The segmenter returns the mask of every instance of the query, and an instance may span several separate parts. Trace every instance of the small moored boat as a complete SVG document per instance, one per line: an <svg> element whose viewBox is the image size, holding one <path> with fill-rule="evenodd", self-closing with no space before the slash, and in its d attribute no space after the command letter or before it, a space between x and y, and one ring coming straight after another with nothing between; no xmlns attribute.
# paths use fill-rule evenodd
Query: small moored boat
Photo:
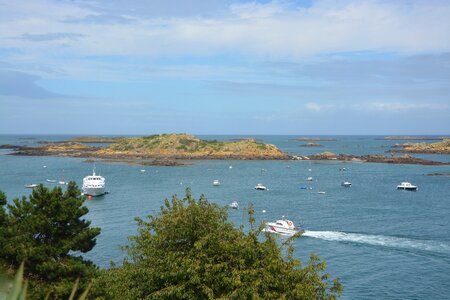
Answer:
<svg viewBox="0 0 450 300"><path fill-rule="evenodd" d="M214 180L213 182L213 186L220 186L220 181L218 180Z"/></svg>
<svg viewBox="0 0 450 300"><path fill-rule="evenodd" d="M27 188L35 188L39 185L37 184L28 184L24 186Z"/></svg>
<svg viewBox="0 0 450 300"><path fill-rule="evenodd" d="M290 236L294 235L302 230L302 228L300 227L295 227L293 221L286 219L280 219L282 220L278 220L275 222L266 222L265 225L264 231L266 232Z"/></svg>
<svg viewBox="0 0 450 300"><path fill-rule="evenodd" d="M229 207L233 209L238 209L239 206L237 201L233 201L230 205L229 203Z"/></svg>
<svg viewBox="0 0 450 300"><path fill-rule="evenodd" d="M418 189L418 187L408 182L402 182L401 184L397 186L397 189L402 190L417 191Z"/></svg>
<svg viewBox="0 0 450 300"><path fill-rule="evenodd" d="M347 181L345 181L341 183L341 186L346 187L351 187L352 185L352 183Z"/></svg>
<svg viewBox="0 0 450 300"><path fill-rule="evenodd" d="M313 181L313 177L309 177L305 180L309 181Z"/></svg>
<svg viewBox="0 0 450 300"><path fill-rule="evenodd" d="M265 190L263 191L267 190L267 187L259 183L260 184L258 184L253 188L256 190Z"/></svg>

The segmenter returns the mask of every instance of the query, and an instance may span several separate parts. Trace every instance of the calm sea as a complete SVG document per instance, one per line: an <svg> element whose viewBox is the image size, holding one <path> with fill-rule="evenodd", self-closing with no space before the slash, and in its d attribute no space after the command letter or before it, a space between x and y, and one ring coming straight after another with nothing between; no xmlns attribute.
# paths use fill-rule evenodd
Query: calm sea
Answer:
<svg viewBox="0 0 450 300"><path fill-rule="evenodd" d="M128 243L127 237L136 233L134 218L157 213L164 199L175 194L183 197L186 187L191 187L194 195L204 194L210 201L223 205L238 201L240 210L230 210L229 217L237 226L246 222L247 218L243 209L250 202L255 205L257 221L274 220L285 216L306 227L305 235L295 242L296 255L305 262L312 251L327 262L327 270L334 277L339 277L344 285L343 299L449 299L450 288L450 176L424 176L430 173L450 173L450 166L432 166L306 161L192 161L193 165L185 167L159 167L96 163L97 172L106 177L108 194L86 203L90 211L88 217L94 225L102 229L95 248L86 256L100 266L108 267L111 260L119 264L126 254L119 248ZM49 157L21 157L6 155L9 150L0 150L0 187L10 199L31 193L23 185L31 183L42 183L50 187L55 186L45 179L74 180L81 186L82 178L92 172L92 164L85 163L84 159ZM365 154L384 153L390 146L401 141L385 141L376 136L328 136L338 141L319 141L323 148L304 148L298 146L307 142L293 141L294 136L253 136L265 142L274 144L284 151L294 154L306 155L326 151L361 155ZM39 140L64 140L72 136L24 136L2 135L0 144L34 145ZM418 192L398 191L395 187L403 181L408 181L420 187ZM419 155L424 158L450 162L450 155ZM208 139L227 140L249 136L201 136ZM266 185L269 190L265 192L252 189L258 182ZM343 180L352 182L352 188L340 187ZM213 179L220 179L221 187L212 187ZM315 179L311 182L305 180L310 176Z"/></svg>

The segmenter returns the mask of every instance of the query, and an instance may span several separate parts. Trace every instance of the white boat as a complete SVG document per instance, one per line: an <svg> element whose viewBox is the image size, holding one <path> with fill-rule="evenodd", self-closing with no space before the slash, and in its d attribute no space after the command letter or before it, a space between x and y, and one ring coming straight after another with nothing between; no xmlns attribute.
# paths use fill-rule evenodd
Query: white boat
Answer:
<svg viewBox="0 0 450 300"><path fill-rule="evenodd" d="M60 180L59 182L58 180L58 184L62 185L66 185L67 184L64 180Z"/></svg>
<svg viewBox="0 0 450 300"><path fill-rule="evenodd" d="M341 183L341 186L346 187L351 187L352 185L352 183L347 181L345 181Z"/></svg>
<svg viewBox="0 0 450 300"><path fill-rule="evenodd" d="M397 189L403 190L416 191L418 190L418 187L408 182L402 182L401 184L397 186Z"/></svg>
<svg viewBox="0 0 450 300"><path fill-rule="evenodd" d="M105 178L101 176L95 174L95 168L93 171L93 175L89 175L85 177L84 176L82 190L84 195L95 196L99 196L105 194Z"/></svg>
<svg viewBox="0 0 450 300"><path fill-rule="evenodd" d="M24 186L27 188L35 188L39 185L37 184L28 184Z"/></svg>
<svg viewBox="0 0 450 300"><path fill-rule="evenodd" d="M291 236L303 230L299 227L295 227L293 221L286 219L280 219L282 220L278 220L275 222L266 222L265 225L264 231L266 232L278 234L283 235Z"/></svg>
<svg viewBox="0 0 450 300"><path fill-rule="evenodd" d="M57 180L51 179L46 179L47 182L53 183L57 182Z"/></svg>
<svg viewBox="0 0 450 300"><path fill-rule="evenodd" d="M213 182L213 186L220 186L220 181L218 180L214 180Z"/></svg>
<svg viewBox="0 0 450 300"><path fill-rule="evenodd" d="M326 192L324 191L319 191L316 193L321 194L326 194Z"/></svg>
<svg viewBox="0 0 450 300"><path fill-rule="evenodd" d="M253 188L256 190L267 190L267 187L259 183L260 184L258 184Z"/></svg>
<svg viewBox="0 0 450 300"><path fill-rule="evenodd" d="M229 207L233 209L238 209L239 206L237 201L233 201L230 205L229 203Z"/></svg>
<svg viewBox="0 0 450 300"><path fill-rule="evenodd" d="M313 181L313 177L309 177L305 180L309 181Z"/></svg>

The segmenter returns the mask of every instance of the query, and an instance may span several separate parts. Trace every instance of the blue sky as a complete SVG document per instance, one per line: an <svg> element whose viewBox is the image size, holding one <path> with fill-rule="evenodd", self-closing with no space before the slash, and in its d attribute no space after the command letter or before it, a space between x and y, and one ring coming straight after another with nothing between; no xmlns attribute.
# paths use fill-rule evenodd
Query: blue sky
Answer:
<svg viewBox="0 0 450 300"><path fill-rule="evenodd" d="M175 132L205 134L450 134L450 1L329 0L311 1L252 1L204 0L182 1L169 0L139 1L46 0L18 1L0 0L0 133L73 134L145 134Z"/></svg>

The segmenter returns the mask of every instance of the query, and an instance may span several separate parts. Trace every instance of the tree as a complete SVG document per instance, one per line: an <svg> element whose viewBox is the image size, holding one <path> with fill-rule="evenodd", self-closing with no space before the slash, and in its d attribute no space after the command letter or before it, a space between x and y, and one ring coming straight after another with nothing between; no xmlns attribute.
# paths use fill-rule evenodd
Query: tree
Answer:
<svg viewBox="0 0 450 300"><path fill-rule="evenodd" d="M253 208L249 207L250 230L247 234L242 227L237 229L227 219L227 210L209 202L202 196L199 200L195 200L188 189L185 199L178 199L175 195L170 202L167 198L158 216L149 216L147 221L137 218L138 226L138 235L130 237L131 243L127 248L129 259L125 260L123 266L104 270L94 285L97 289L97 293L102 293L106 299L213 299L217 298L232 299L333 299L341 293L342 287L337 279L330 287L329 274L323 274L326 265L313 255L309 264L303 269L300 262L293 257L293 249L290 240L280 246L274 238L268 234L261 238L262 227L254 228ZM287 247L287 251L283 251L283 247Z"/></svg>
<svg viewBox="0 0 450 300"><path fill-rule="evenodd" d="M95 275L97 271L96 267L89 261L83 259L79 254L88 252L96 245L95 237L100 233L100 228L90 228L90 221L83 219L89 210L82 204L85 200L74 182L70 182L65 193L58 187L50 190L42 185L35 188L29 198L14 199L12 204L7 205L6 217L1 227L0 238L4 238L0 253L0 260L7 268L16 269L20 266L21 262L25 262L26 277L30 280L30 297L41 298L50 291L52 298L68 296L76 279L81 278L80 286L85 287L87 280Z"/></svg>

